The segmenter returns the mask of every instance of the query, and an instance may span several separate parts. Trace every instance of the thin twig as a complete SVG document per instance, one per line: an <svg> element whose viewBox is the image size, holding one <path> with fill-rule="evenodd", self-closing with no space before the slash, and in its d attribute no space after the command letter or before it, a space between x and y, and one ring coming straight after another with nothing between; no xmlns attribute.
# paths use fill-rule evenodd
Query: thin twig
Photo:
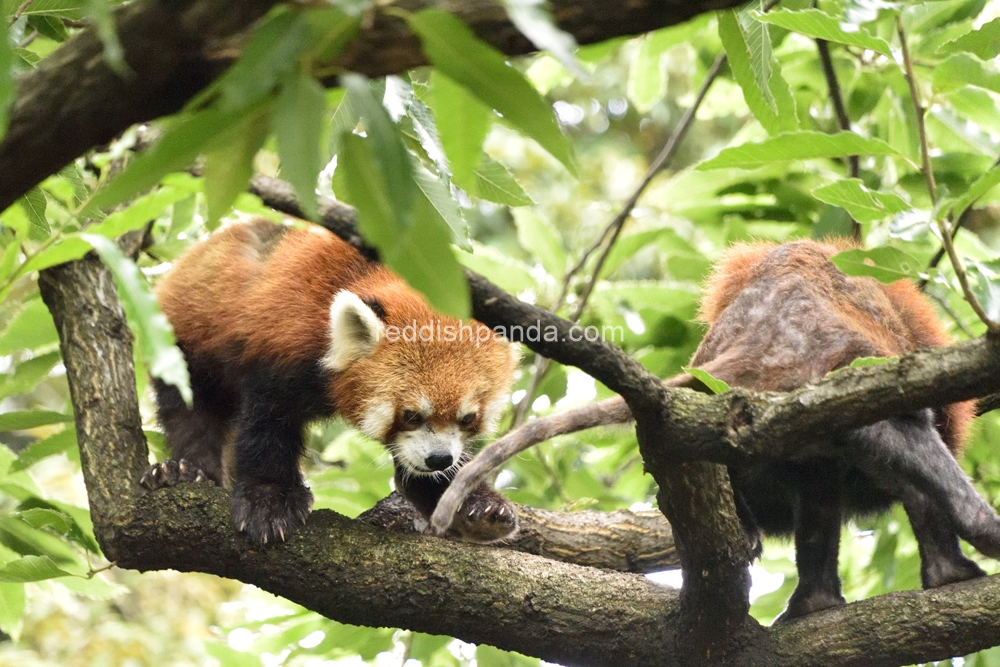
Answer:
<svg viewBox="0 0 1000 667"><path fill-rule="evenodd" d="M25 0L16 10L13 15L10 22L12 23L18 20L26 9L35 1L33 0Z"/></svg>
<svg viewBox="0 0 1000 667"><path fill-rule="evenodd" d="M851 131L851 123L844 104L842 93L830 53L828 41L821 39L815 39L822 69L828 86L830 98L841 130ZM858 155L847 156L848 178L859 178L860 172L860 160ZM860 223L851 216L851 235L854 240L860 242L862 238L862 229Z"/></svg>
<svg viewBox="0 0 1000 667"><path fill-rule="evenodd" d="M643 178L615 217L567 274L564 278L562 292L551 310L556 311L563 305L571 278L582 269L594 252L603 245L603 249L579 298L570 319L574 322L578 321L584 310L609 254L639 199L654 178L674 157L681 141L692 124L698 109L703 102L710 88L726 62L726 54L719 54L710 68L694 102L687 109L664 146L648 168ZM523 398L516 406L510 429L516 428L523 422L538 386L550 365L549 359L537 356L534 364L532 379Z"/></svg>
<svg viewBox="0 0 1000 667"><path fill-rule="evenodd" d="M925 110L921 103L901 15L896 15L897 31L901 44L905 74L909 87L916 115L923 174L933 209L936 204L936 186L930 159L924 119ZM993 335L1000 335L1000 324L990 319L976 297L970 289L966 272L956 251L952 239L952 231L948 228L945 218L939 215L935 215L944 248L949 258L965 298L981 321L987 326L988 332Z"/></svg>
<svg viewBox="0 0 1000 667"><path fill-rule="evenodd" d="M925 290L925 293L936 301L940 307L955 323L964 334L970 338L975 335L964 323L959 315L951 308L946 299L936 290Z"/></svg>

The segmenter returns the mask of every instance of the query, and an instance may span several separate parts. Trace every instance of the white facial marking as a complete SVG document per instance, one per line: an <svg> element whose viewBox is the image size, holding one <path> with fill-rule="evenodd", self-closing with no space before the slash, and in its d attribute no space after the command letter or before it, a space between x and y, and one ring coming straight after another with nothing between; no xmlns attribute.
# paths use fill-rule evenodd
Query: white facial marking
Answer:
<svg viewBox="0 0 1000 667"><path fill-rule="evenodd" d="M368 405L362 414L362 416L357 426L367 436L380 441L384 441L386 435L394 419L394 406L388 402L375 402Z"/></svg>
<svg viewBox="0 0 1000 667"><path fill-rule="evenodd" d="M330 307L330 342L328 350L322 361L323 366L338 373L348 367L351 363L372 353L383 336L385 328L383 323L372 310L355 294L345 289L336 294Z"/></svg>
<svg viewBox="0 0 1000 667"><path fill-rule="evenodd" d="M418 405L418 412L426 418L432 416L434 411L432 403L428 397L422 395L419 400Z"/></svg>
<svg viewBox="0 0 1000 667"><path fill-rule="evenodd" d="M483 411L482 424L482 434L489 434L496 430L498 421L509 401L509 397L505 394L486 404Z"/></svg>
<svg viewBox="0 0 1000 667"><path fill-rule="evenodd" d="M472 391L463 398L456 414L456 418L460 420L465 416L471 413L478 413L478 403L474 397L474 391Z"/></svg>
<svg viewBox="0 0 1000 667"><path fill-rule="evenodd" d="M450 455L452 459L452 466L444 472L450 473L456 468L461 459L464 448L462 432L456 425L450 425L438 431L430 426L412 431L402 431L397 434L391 447L395 458L409 473L420 475L439 474L427 468L426 459L432 455Z"/></svg>

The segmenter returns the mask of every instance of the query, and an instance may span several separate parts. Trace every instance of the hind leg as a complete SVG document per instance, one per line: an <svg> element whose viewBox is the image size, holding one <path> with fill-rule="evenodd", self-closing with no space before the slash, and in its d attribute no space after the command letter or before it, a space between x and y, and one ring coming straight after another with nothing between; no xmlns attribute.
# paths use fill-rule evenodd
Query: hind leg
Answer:
<svg viewBox="0 0 1000 667"><path fill-rule="evenodd" d="M153 380L157 398L159 420L164 430L173 459L152 465L144 474L140 481L142 485L152 490L189 481L210 481L222 486L225 480L225 472L223 462L223 448L229 433L229 427L225 418L214 412L198 397L190 409L184 402L177 389L158 380Z"/></svg>
<svg viewBox="0 0 1000 667"><path fill-rule="evenodd" d="M948 516L940 511L933 502L922 493L913 491L906 494L903 503L918 543L921 560L921 580L924 588L931 588L979 577L985 576L985 572L962 553L957 535L952 527Z"/></svg>
<svg viewBox="0 0 1000 667"><path fill-rule="evenodd" d="M819 460L802 466L798 472L798 490L794 508L796 564L799 580L785 610L774 622L780 624L810 613L845 604L838 572L839 545L843 512L841 474L835 461Z"/></svg>
<svg viewBox="0 0 1000 667"><path fill-rule="evenodd" d="M1000 559L1000 518L978 494L957 462L948 450L935 427L931 410L922 410L913 414L896 417L850 431L841 436L841 442L849 448L848 454L860 468L875 478L888 489L900 489L900 496L909 501L917 519L918 529L932 545L932 553L938 557L950 553L945 559L954 562L954 556L942 526L949 525L954 533L966 540L984 555ZM926 496L926 502L912 500L914 491Z"/></svg>

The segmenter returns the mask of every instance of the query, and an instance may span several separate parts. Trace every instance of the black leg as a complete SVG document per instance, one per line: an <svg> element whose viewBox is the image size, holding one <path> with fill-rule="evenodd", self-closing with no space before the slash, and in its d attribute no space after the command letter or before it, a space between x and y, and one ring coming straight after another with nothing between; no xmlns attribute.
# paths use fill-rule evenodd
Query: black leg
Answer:
<svg viewBox="0 0 1000 667"><path fill-rule="evenodd" d="M904 500L912 490L921 492L950 523L955 532L982 553L993 558L1000 558L1000 518L978 494L957 462L948 450L934 426L933 413L929 410L923 410L911 415L896 417L847 432L840 439L848 448L847 455L863 470L889 489L899 489Z"/></svg>
<svg viewBox="0 0 1000 667"><path fill-rule="evenodd" d="M985 576L985 572L962 553L957 536L946 514L942 513L923 493L912 491L905 494L904 505L917 541L921 558L921 579L924 588L931 588L979 577Z"/></svg>
<svg viewBox="0 0 1000 667"><path fill-rule="evenodd" d="M188 481L211 481L222 486L226 480L222 452L230 431L230 424L224 415L210 409L197 393L193 406L187 406L174 386L154 380L159 420L164 430L167 443L174 460L161 462L150 467L142 477L141 483L148 488L153 489Z"/></svg>
<svg viewBox="0 0 1000 667"><path fill-rule="evenodd" d="M451 531L466 541L487 543L511 537L517 531L517 517L516 510L510 501L483 483L470 492L455 517ZM396 489L427 518L431 516L441 496L451 481L444 476L414 475L402 470L397 465L395 477Z"/></svg>
<svg viewBox="0 0 1000 667"><path fill-rule="evenodd" d="M774 622L783 623L812 612L844 604L838 570L839 543L843 512L841 473L838 464L831 460L817 460L799 467L797 496L795 510L795 537L796 563L799 580L784 612Z"/></svg>

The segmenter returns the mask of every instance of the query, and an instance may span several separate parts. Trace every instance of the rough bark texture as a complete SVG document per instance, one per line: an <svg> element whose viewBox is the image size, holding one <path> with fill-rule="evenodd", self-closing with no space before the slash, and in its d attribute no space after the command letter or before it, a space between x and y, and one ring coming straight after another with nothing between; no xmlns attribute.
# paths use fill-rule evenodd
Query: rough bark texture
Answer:
<svg viewBox="0 0 1000 667"><path fill-rule="evenodd" d="M174 112L224 70L231 60L212 51L219 42L246 29L278 2L274 0L138 0L120 8L115 15L129 72L122 77L110 69L102 57L102 45L93 29L84 30L21 79L7 134L0 144L0 212L29 189L79 155L114 138L130 126ZM418 41L402 19L382 13L389 8L413 11L432 6L454 12L484 39L506 53L516 55L536 50L507 19L503 6L494 0L400 0L379 4L380 12L373 14L338 62L344 69L374 77L398 73L427 62ZM597 0L555 0L550 4L557 22L584 44L676 24L707 11L742 4L743 0L634 0L617 4Z"/></svg>
<svg viewBox="0 0 1000 667"><path fill-rule="evenodd" d="M653 510L640 512L624 511L605 512L593 511L554 512L517 504L519 531L515 537L496 546L537 555L563 562L624 572L645 573L679 567L680 561L673 543L671 527L661 512ZM358 517L360 522L407 534L428 534L427 520L398 493L394 492Z"/></svg>

